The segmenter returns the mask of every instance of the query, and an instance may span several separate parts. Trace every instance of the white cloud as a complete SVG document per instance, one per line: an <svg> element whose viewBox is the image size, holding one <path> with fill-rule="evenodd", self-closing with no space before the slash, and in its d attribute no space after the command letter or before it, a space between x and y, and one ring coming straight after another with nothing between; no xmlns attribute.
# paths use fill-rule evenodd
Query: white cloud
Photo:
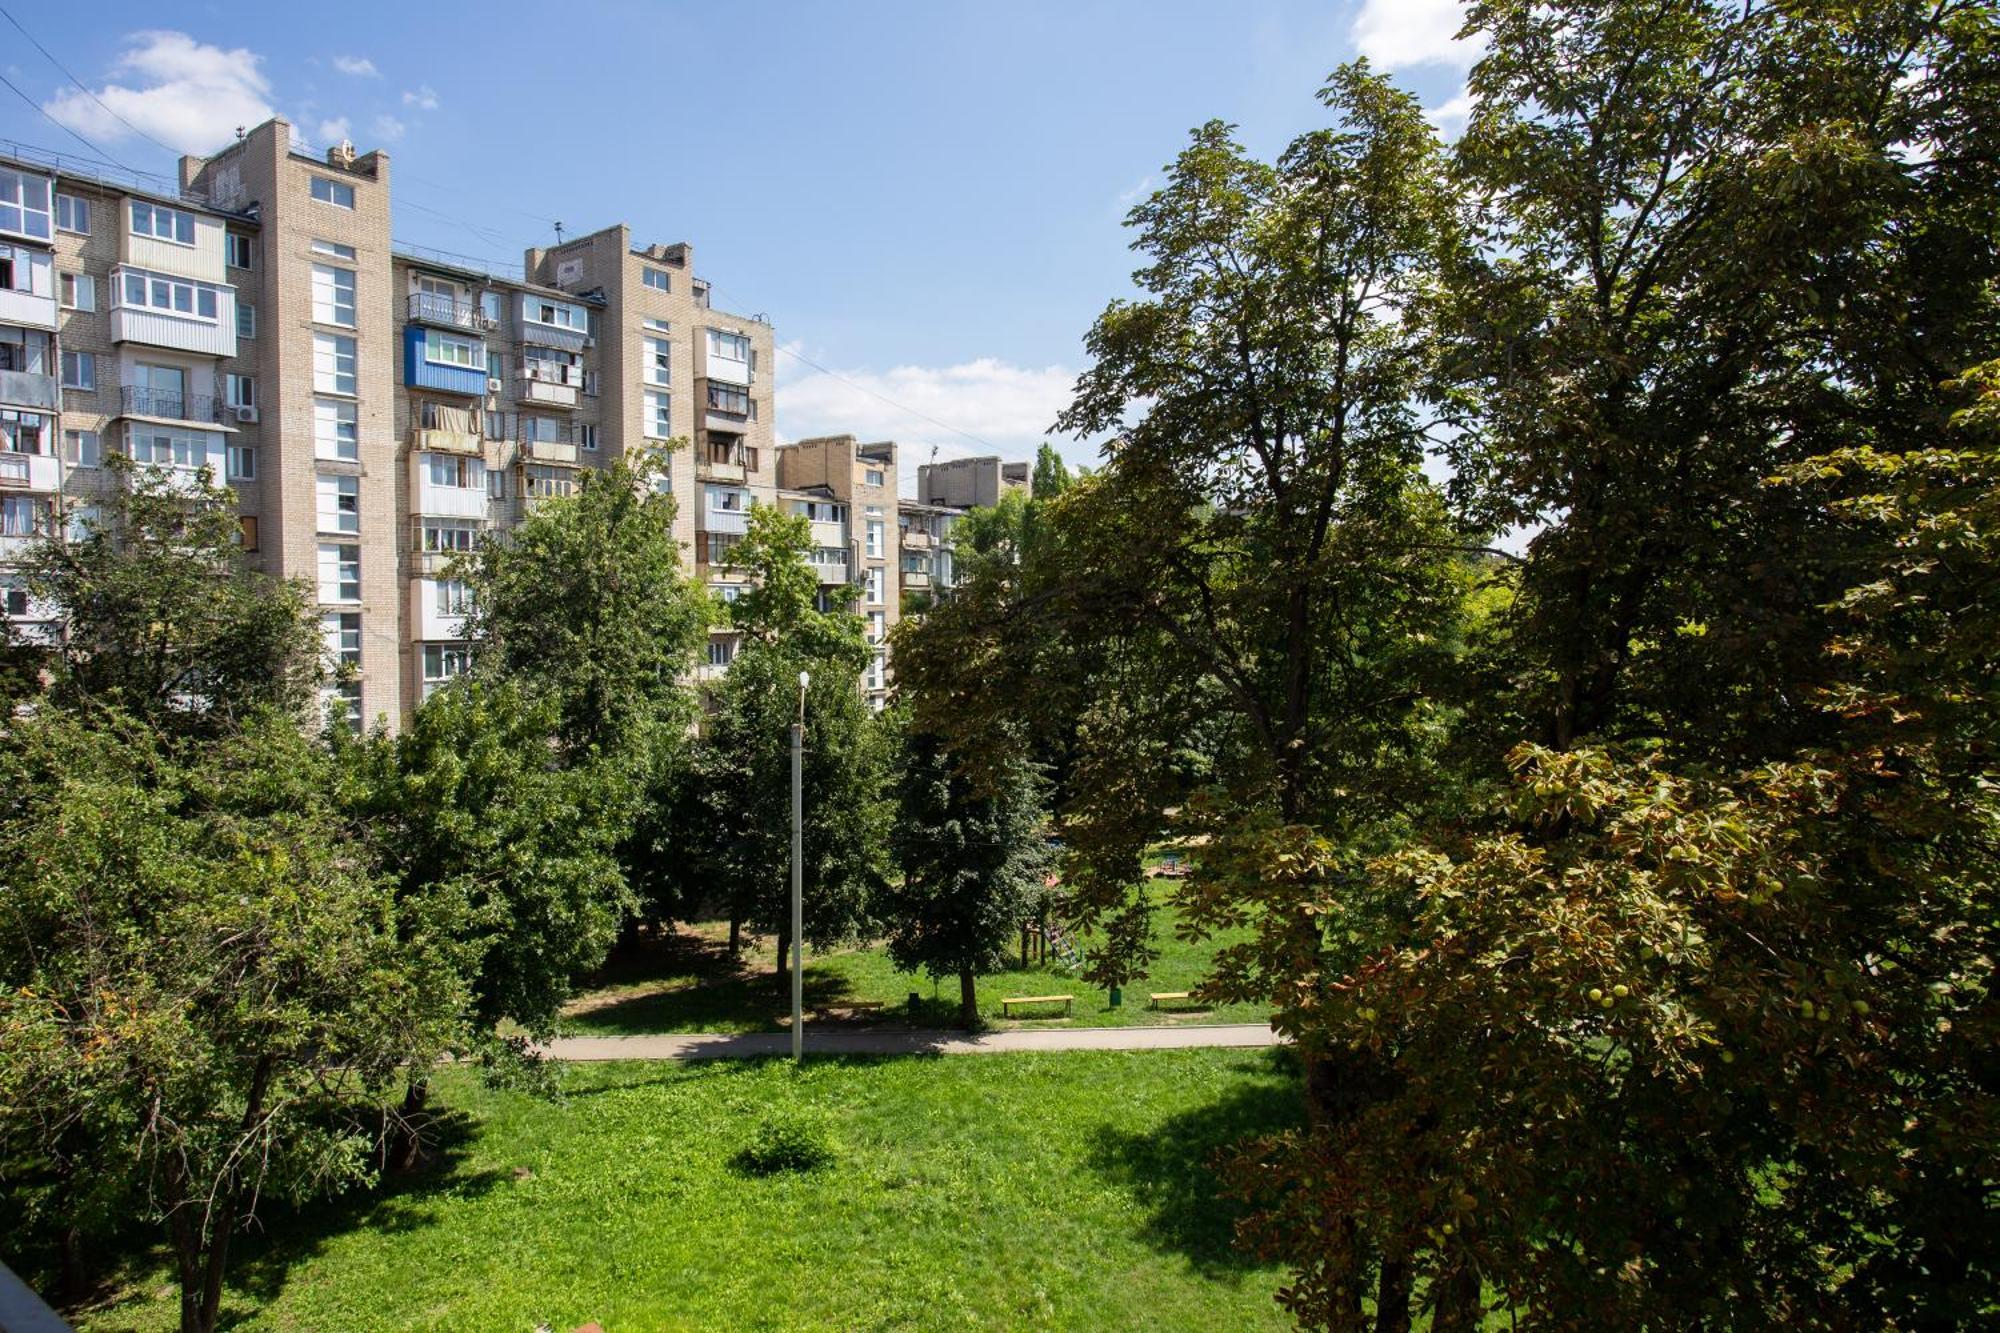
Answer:
<svg viewBox="0 0 2000 1333"><path fill-rule="evenodd" d="M1462 90L1441 106L1426 109L1425 117L1449 137L1464 127L1473 109L1473 100L1468 90Z"/></svg>
<svg viewBox="0 0 2000 1333"><path fill-rule="evenodd" d="M92 97L75 88L58 94L42 107L52 118L88 137L114 141L133 133L124 122L181 151L206 154L228 143L237 129L256 125L272 116L269 82L259 69L260 56L246 49L224 50L175 31L144 31L127 36L128 47L113 67L113 77L129 76L136 87L110 81Z"/></svg>
<svg viewBox="0 0 2000 1333"><path fill-rule="evenodd" d="M918 464L929 461L933 445L940 459L996 453L1010 459L1031 459L1043 440L1055 441L1071 462L1096 463L1094 448L1063 442L1049 426L1070 400L1077 372L1061 366L1023 367L988 357L944 367L902 365L883 372L853 370L819 371L788 354L804 350L794 343L782 345L777 355L776 398L782 440L826 434L853 434L864 440L892 439L902 445L901 468L908 493Z"/></svg>
<svg viewBox="0 0 2000 1333"><path fill-rule="evenodd" d="M341 73L358 77L380 77L380 73L370 58L341 55L333 57L331 62L334 68Z"/></svg>
<svg viewBox="0 0 2000 1333"><path fill-rule="evenodd" d="M1469 68L1483 50L1483 37L1468 41L1454 40L1465 19L1461 0L1365 0L1352 28L1352 38L1358 51L1374 65L1389 70L1438 63L1460 69Z"/></svg>
<svg viewBox="0 0 2000 1333"><path fill-rule="evenodd" d="M1127 210L1140 201L1152 195L1158 187L1157 177L1149 173L1129 188L1121 192L1117 201L1120 208Z"/></svg>
<svg viewBox="0 0 2000 1333"><path fill-rule="evenodd" d="M330 147L351 138L349 120L343 116L319 121L315 131L315 139L319 145Z"/></svg>
<svg viewBox="0 0 2000 1333"><path fill-rule="evenodd" d="M372 129L375 136L382 140L392 142L401 138L408 127L395 117L387 114L380 114L373 120Z"/></svg>
<svg viewBox="0 0 2000 1333"><path fill-rule="evenodd" d="M402 95L402 104L424 111L436 110L440 104L438 94L428 85L423 85L415 90L406 90Z"/></svg>

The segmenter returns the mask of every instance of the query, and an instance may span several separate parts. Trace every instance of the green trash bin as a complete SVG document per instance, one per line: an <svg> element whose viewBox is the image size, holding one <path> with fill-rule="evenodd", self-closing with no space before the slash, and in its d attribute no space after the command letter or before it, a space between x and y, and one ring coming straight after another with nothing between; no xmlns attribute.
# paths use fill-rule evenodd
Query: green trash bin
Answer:
<svg viewBox="0 0 2000 1333"><path fill-rule="evenodd" d="M1122 988L1114 986L1109 989L1109 999L1108 1008L1115 1009L1121 1007L1122 1001Z"/></svg>

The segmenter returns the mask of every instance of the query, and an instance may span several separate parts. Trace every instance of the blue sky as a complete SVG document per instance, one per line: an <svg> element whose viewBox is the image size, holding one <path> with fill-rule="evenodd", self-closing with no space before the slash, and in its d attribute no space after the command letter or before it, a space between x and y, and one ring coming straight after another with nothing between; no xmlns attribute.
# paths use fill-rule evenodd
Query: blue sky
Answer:
<svg viewBox="0 0 2000 1333"><path fill-rule="evenodd" d="M904 442L906 475L934 443L944 457L985 451L970 435L1016 458L1033 452L1082 364L1081 337L1107 301L1127 291L1134 261L1121 220L1198 123L1213 116L1239 124L1246 145L1265 156L1325 118L1313 95L1331 68L1360 51L1397 72L1449 126L1469 52L1449 40L1458 23L1457 0L1356 0L1334 4L1140 2L655 4L580 0L558 5L416 6L358 0L301 24L295 6L0 3L105 105L89 97L0 18L0 72L39 106L125 166L171 172L173 147L212 147L275 110L316 146L343 137L393 155L397 239L488 260L518 260L522 246L625 219L642 242L689 240L721 306L770 315L780 344L777 430L785 439L839 429ZM67 152L82 146L38 110L0 88L0 137Z"/></svg>

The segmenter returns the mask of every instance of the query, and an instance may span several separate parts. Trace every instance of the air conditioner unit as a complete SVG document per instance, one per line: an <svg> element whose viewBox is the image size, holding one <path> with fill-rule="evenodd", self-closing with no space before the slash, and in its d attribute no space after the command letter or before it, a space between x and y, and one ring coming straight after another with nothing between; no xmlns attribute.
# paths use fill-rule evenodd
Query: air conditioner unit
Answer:
<svg viewBox="0 0 2000 1333"><path fill-rule="evenodd" d="M487 388L489 392L498 393L503 389L503 381L498 378L489 378L487 381Z"/></svg>
<svg viewBox="0 0 2000 1333"><path fill-rule="evenodd" d="M259 418L259 412L257 407L253 405L237 405L234 409L236 421L240 423L256 423Z"/></svg>

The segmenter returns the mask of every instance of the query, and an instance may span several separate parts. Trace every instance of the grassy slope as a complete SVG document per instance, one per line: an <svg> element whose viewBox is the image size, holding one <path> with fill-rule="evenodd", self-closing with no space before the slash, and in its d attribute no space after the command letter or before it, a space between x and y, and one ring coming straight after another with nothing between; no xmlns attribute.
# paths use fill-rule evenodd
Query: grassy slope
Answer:
<svg viewBox="0 0 2000 1333"><path fill-rule="evenodd" d="M746 953L742 970L731 968L713 945L721 928L706 922L700 929L701 943L685 934L649 957L625 960L571 1012L576 1031L589 1034L774 1030L790 1012L789 983L773 976L770 947ZM1256 1021L1269 1015L1267 1007L1251 1005L1149 1009L1148 992L1190 991L1204 975L1215 949L1248 933L1236 932L1196 945L1173 939L1174 911L1165 902L1166 886L1156 884L1158 957L1144 978L1126 987L1122 1007L1110 1009L1107 993L1055 964L982 976L977 983L980 1014L988 1024L1002 1025L1002 998L1068 993L1075 997L1071 1019L1030 1018L1024 1025L1099 1026L1160 1023ZM896 1022L908 1019L907 996L914 990L922 999L920 1023L951 1026L957 1019L957 982L898 972L878 946L816 956L807 951L806 1006L839 1016L844 1003L879 1000L894 1011L878 1017ZM1077 942L1087 954L1092 941Z"/></svg>
<svg viewBox="0 0 2000 1333"><path fill-rule="evenodd" d="M1217 1201L1205 1163L1218 1146L1296 1117L1298 1085L1276 1053L1191 1050L824 1062L798 1079L783 1062L579 1066L565 1072L566 1105L482 1090L459 1071L440 1079L441 1097L464 1111L441 1170L388 1196L368 1196L274 1223L269 1240L243 1242L224 1316L258 1329L568 1329L592 1319L611 1329L998 1327L1145 1330L1286 1328L1272 1297L1279 1273L1251 1265L1228 1245L1233 1210ZM749 1179L727 1165L767 1108L795 1096L829 1111L841 1158L812 1175ZM85 1315L83 1330L167 1330L176 1308L162 1269L129 1285L126 1302Z"/></svg>

